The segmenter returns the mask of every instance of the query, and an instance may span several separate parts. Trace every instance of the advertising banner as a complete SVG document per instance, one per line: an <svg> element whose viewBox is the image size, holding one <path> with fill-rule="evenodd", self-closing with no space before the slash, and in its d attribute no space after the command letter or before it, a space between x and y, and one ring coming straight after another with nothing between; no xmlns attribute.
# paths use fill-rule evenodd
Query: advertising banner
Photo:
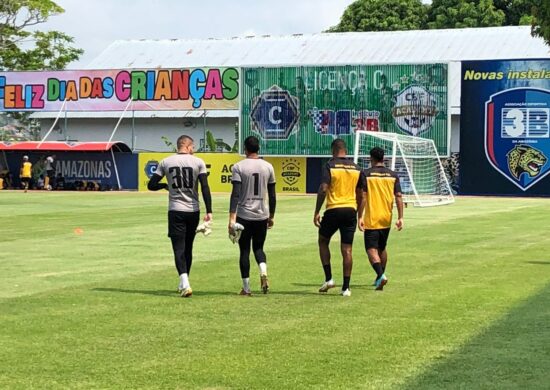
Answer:
<svg viewBox="0 0 550 390"><path fill-rule="evenodd" d="M273 165L276 177L276 187L277 193L284 194L302 194L306 192L306 158L279 158L269 157L265 159ZM207 168L209 185L212 192L224 192L229 193L232 191L231 180L231 170L234 164L242 160L242 156L236 154L214 153L197 153L194 155L204 160ZM155 172L159 162L174 153L140 153L138 159L138 171L139 191L147 191L147 184L152 174Z"/></svg>
<svg viewBox="0 0 550 390"><path fill-rule="evenodd" d="M0 111L59 111L63 109L69 111L124 111L131 99L130 110L143 111L157 110L230 109L238 109L239 75L238 68L191 68L185 69L104 70L25 72L0 72Z"/></svg>
<svg viewBox="0 0 550 390"><path fill-rule="evenodd" d="M105 188L114 189L118 189L117 174L117 170L122 189L129 190L137 190L137 176L136 172L137 160L137 155L129 153L114 153L116 164L116 170L111 152L61 152L56 154L56 158L54 163L55 171L55 176L62 175L68 188L70 183L78 182L87 182L92 181ZM35 152L6 152L9 170L13 173L16 185L20 185L18 176L22 158L24 154L29 156L29 160L33 165L33 180L37 180L40 175L45 176L45 159L48 154Z"/></svg>
<svg viewBox="0 0 550 390"><path fill-rule="evenodd" d="M306 156L330 156L330 145L334 138L342 138L346 141L349 151L353 151L354 133L359 130L390 132L433 139L440 155L447 156L449 149L448 64L436 64L316 66L264 68L242 68L240 128L241 140L252 134L260 138L263 153L267 155Z"/></svg>
<svg viewBox="0 0 550 390"><path fill-rule="evenodd" d="M512 60L510 61L471 61L462 63L461 128L460 167L461 193L470 194L514 195L550 195L550 98L550 60Z"/></svg>

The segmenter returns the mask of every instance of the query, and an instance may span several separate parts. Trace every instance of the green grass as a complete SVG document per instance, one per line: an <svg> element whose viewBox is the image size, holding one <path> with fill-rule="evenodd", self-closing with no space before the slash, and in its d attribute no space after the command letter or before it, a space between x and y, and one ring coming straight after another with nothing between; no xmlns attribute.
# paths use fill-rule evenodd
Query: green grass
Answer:
<svg viewBox="0 0 550 390"><path fill-rule="evenodd" d="M193 299L182 299L174 292L178 281L166 232L166 194L116 193L24 193L2 192L0 198L0 388L16 389L101 388L223 389L366 388L422 389L427 388L488 389L549 388L550 335L550 199L459 198L454 205L428 209L408 208L405 212L405 231L390 233L389 283L383 293L372 291L373 272L366 259L360 234L356 234L351 298L342 298L335 289L323 297L316 292L323 279L316 243L316 230L312 223L314 197L280 197L275 228L270 232L266 246L272 292L247 298L239 296L238 248L230 243L226 234L228 195L214 196L215 232L209 237L197 237L192 275ZM334 277L341 280L341 262L336 239L332 244ZM253 291L259 290L256 266L252 266ZM82 228L83 234L75 234L75 228Z"/></svg>

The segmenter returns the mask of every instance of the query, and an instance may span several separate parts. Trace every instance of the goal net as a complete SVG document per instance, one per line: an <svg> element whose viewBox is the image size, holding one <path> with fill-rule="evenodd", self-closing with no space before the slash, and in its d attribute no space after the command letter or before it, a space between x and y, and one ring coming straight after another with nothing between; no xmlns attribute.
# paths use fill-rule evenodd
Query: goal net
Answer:
<svg viewBox="0 0 550 390"><path fill-rule="evenodd" d="M454 197L433 140L422 138L391 133L364 131L358 131L356 134L354 160L363 169L370 167L370 150L374 147L380 147L384 150L386 167L396 171L399 176L404 202L413 204L421 207L442 205L454 202Z"/></svg>

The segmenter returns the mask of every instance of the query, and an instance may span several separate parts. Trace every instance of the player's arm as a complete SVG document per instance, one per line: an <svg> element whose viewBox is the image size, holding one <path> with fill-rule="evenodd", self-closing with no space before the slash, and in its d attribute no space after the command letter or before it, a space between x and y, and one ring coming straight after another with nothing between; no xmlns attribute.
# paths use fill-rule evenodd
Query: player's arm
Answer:
<svg viewBox="0 0 550 390"><path fill-rule="evenodd" d="M201 187L201 191L205 205L206 210L206 214L203 221L207 222L212 220L212 201L211 194L208 182L206 173L201 173L197 176Z"/></svg>
<svg viewBox="0 0 550 390"><path fill-rule="evenodd" d="M366 199L366 178L362 170L360 173L358 182L355 190L356 192L357 213L358 227L360 231L364 231L363 220L363 216Z"/></svg>
<svg viewBox="0 0 550 390"><path fill-rule="evenodd" d="M321 183L318 190L316 203L313 221L316 227L320 227L320 211L324 202L326 197L326 193L329 187L327 183Z"/></svg>
<svg viewBox="0 0 550 390"><path fill-rule="evenodd" d="M275 186L276 188L276 183L269 183L267 189L268 187L268 197L269 211L268 228L269 228L273 227L274 223L274 217L276 206L276 193Z"/></svg>
<svg viewBox="0 0 550 390"><path fill-rule="evenodd" d="M323 170L322 176L321 183L318 190L316 203L314 215L313 222L316 227L320 227L320 211L323 204L324 203L329 186L331 178L330 173L330 169L327 162Z"/></svg>
<svg viewBox="0 0 550 390"><path fill-rule="evenodd" d="M167 190L169 188L167 183L160 183L161 179L162 181L162 176L161 176L156 173L154 173L149 181L147 186L148 190L152 191L156 191L164 189Z"/></svg>
<svg viewBox="0 0 550 390"><path fill-rule="evenodd" d="M404 224L403 219L403 200L399 179L397 176L394 189L395 200L396 198L396 204L398 212L398 218L396 222L396 226L397 230L402 230Z"/></svg>
<svg viewBox="0 0 550 390"><path fill-rule="evenodd" d="M229 218L228 229L230 232L232 227L236 222L237 208L239 199L242 183L239 181L232 181L232 192L230 196Z"/></svg>

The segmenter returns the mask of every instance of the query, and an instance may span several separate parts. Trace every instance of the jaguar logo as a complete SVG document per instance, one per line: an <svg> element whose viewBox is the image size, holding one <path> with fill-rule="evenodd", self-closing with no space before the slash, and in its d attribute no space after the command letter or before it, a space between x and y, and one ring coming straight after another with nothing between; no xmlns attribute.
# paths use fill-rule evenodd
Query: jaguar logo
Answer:
<svg viewBox="0 0 550 390"><path fill-rule="evenodd" d="M540 151L528 145L517 145L507 153L508 166L512 175L519 180L520 176L524 173L528 174L531 177L535 177L540 174L541 171L547 160L546 156Z"/></svg>

